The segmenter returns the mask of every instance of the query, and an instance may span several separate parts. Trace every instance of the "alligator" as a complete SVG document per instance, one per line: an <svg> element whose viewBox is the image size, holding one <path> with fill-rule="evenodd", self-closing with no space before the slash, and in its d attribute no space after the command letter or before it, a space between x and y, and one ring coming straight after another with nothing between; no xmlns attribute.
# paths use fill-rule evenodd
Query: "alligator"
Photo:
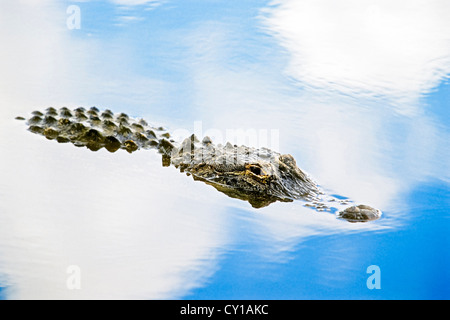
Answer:
<svg viewBox="0 0 450 320"><path fill-rule="evenodd" d="M333 207L334 204L349 205L350 200L327 196L321 189L304 171L297 167L295 159L289 154L281 154L266 148L256 148L226 144L214 144L207 135L200 141L194 134L180 142L175 142L165 128L150 125L143 119L135 119L124 113L114 113L107 109L101 111L96 107L71 109L64 107L57 109L50 107L42 111L35 111L27 118L17 117L18 120L26 120L29 131L60 143L71 143L78 147L85 147L92 151L97 151L103 148L112 153L122 149L130 153L143 149L156 149L162 156L162 166L172 166L191 176L195 180L204 182L230 197L248 201L253 208L261 208L267 206L276 201L289 202L296 200L303 200L307 206L319 211L335 212L337 217L352 222L365 222L379 219L382 211L366 205L353 205L341 211Z"/></svg>

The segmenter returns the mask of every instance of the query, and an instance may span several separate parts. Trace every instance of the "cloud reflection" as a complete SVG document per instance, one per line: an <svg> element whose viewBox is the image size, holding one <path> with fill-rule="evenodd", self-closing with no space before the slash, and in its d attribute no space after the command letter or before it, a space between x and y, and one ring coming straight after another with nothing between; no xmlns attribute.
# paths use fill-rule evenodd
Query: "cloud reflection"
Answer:
<svg viewBox="0 0 450 320"><path fill-rule="evenodd" d="M205 197L196 187L202 188L202 184L191 185L192 181L177 171L161 167L159 154L149 152L137 153L131 156L125 152L112 155L105 151L93 152L49 142L44 139L34 139L24 130L13 143L22 147L2 160L2 166L15 167L14 171L0 171L2 181L9 181L7 191L2 184L0 193L9 195L0 205L0 274L6 275L7 295L9 299L137 298L155 299L180 297L203 283L215 271L215 264L226 241L226 217L217 213L214 196ZM71 290L66 287L67 269L71 264L81 268L81 290ZM3 155L14 148L2 135L0 143ZM202 207L190 200L194 196L202 202Z"/></svg>
<svg viewBox="0 0 450 320"><path fill-rule="evenodd" d="M448 18L450 14L450 4L444 0L425 1L415 0L406 2L390 1L355 0L342 2L327 0L308 0L302 1L282 0L276 2L276 6L267 11L266 25L291 55L286 72L304 86L352 95L387 98L390 102L401 106L403 112L412 112L410 104L422 94L428 92L450 73L450 23Z"/></svg>

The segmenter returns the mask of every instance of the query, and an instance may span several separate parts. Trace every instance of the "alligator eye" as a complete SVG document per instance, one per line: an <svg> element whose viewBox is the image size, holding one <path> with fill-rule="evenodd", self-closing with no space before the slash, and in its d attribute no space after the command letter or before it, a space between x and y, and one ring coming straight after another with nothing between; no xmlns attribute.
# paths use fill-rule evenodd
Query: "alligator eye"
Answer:
<svg viewBox="0 0 450 320"><path fill-rule="evenodd" d="M254 166L249 166L249 170L256 175L261 175L262 173L262 171L260 167Z"/></svg>

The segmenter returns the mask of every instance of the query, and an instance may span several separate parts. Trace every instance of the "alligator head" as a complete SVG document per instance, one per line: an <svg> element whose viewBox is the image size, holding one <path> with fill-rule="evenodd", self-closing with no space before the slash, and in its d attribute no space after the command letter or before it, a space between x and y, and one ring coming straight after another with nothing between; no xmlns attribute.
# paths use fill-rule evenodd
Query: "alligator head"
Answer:
<svg viewBox="0 0 450 320"><path fill-rule="evenodd" d="M298 168L294 159L291 155L283 155L265 148L258 149L249 147L232 145L228 142L225 146L219 145L214 145L207 136L201 142L193 135L184 140L180 147L173 149L171 153L171 163L181 170L193 175L194 179L203 181L213 186L218 190L232 197L246 200L254 207L264 207L275 201L291 201L295 199L304 199L311 200L319 194L319 190L316 185L302 170Z"/></svg>

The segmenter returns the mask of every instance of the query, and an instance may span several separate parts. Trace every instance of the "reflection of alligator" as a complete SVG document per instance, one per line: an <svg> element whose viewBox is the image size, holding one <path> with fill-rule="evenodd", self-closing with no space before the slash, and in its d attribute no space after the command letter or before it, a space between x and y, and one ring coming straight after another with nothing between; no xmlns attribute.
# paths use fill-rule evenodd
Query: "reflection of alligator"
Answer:
<svg viewBox="0 0 450 320"><path fill-rule="evenodd" d="M320 198L323 194L315 183L299 168L291 155L282 155L265 148L257 149L248 147L232 145L228 143L224 146L215 144L206 136L201 142L193 135L178 144L170 138L170 134L161 127L157 128L148 125L145 120L132 119L123 113L115 114L108 110L101 112L95 107L89 109L79 108L72 110L64 107L60 109L48 108L44 112L34 111L27 121L31 132L43 135L48 139L64 143L69 143L95 151L104 148L111 152L123 149L131 153L139 149L156 149L162 154L163 166L173 165L182 171L192 175L195 180L199 180L211 185L231 197L246 200L254 207L258 208L266 206L276 201L291 201L295 199L307 200L307 206L313 207L320 211L334 211ZM338 213L338 216L352 222L375 220L380 217L381 211L367 206L362 205L350 207ZM347 200L340 200L330 197L325 201L340 204L347 204Z"/></svg>

